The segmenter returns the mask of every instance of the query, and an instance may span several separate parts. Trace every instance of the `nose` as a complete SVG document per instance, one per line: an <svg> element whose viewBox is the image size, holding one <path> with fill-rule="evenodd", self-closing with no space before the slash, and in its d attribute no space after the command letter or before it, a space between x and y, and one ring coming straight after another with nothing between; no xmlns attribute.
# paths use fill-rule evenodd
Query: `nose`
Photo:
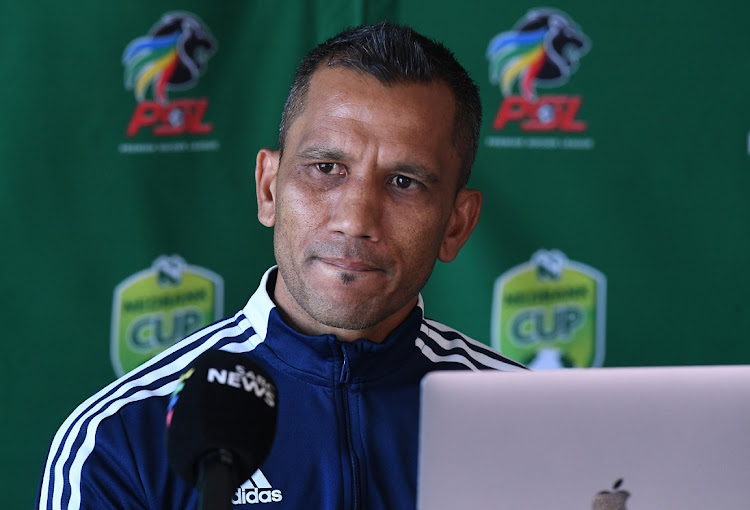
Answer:
<svg viewBox="0 0 750 510"><path fill-rule="evenodd" d="M383 227L382 223L384 200L379 188L372 178L364 177L355 177L350 175L342 185L338 186L331 207L329 222L329 229L334 232L338 232L351 237L365 238L371 241L376 241L380 239Z"/></svg>

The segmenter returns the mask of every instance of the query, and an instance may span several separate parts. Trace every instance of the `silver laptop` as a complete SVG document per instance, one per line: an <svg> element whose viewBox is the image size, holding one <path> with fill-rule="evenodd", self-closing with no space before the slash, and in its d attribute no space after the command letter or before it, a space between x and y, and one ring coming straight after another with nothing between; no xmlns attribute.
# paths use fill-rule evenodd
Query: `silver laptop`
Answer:
<svg viewBox="0 0 750 510"><path fill-rule="evenodd" d="M489 372L433 372L423 380L420 434L418 508L422 510L462 509L555 510L745 510L750 509L750 366L726 366L718 367L618 368L517 373Z"/></svg>

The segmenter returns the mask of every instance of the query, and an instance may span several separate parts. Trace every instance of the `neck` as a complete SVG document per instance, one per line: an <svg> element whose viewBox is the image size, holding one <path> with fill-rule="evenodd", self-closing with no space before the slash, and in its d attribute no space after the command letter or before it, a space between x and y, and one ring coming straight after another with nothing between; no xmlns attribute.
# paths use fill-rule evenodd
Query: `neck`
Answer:
<svg viewBox="0 0 750 510"><path fill-rule="evenodd" d="M318 320L307 312L293 297L284 286L283 279L279 276L278 271L269 279L267 290L269 295L276 305L281 316L288 325L303 334L312 336L323 335L333 335L341 342L352 342L358 339L365 339L378 343L382 343L394 329L400 325L408 316L411 311L418 302L418 296L415 296L409 304L382 320L366 327L353 329L327 324Z"/></svg>

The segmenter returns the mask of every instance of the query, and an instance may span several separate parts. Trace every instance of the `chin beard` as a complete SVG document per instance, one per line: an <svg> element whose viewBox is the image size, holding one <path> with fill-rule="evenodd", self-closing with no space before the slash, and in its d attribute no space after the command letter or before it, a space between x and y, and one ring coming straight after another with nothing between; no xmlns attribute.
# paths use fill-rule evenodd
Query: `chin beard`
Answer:
<svg viewBox="0 0 750 510"><path fill-rule="evenodd" d="M288 295L292 298L298 308L317 323L326 327L349 331L363 331L374 327L383 322L407 305L410 299L410 292L400 292L395 296L388 298L384 295L385 289L380 293L354 301L342 302L332 299L308 286L292 272L287 279L280 265L278 274L282 277ZM343 286L350 285L358 279L359 275L355 272L347 272L343 271L337 276ZM424 286L426 280L414 289L414 295L418 294L420 288ZM288 311L285 317L290 323L294 321L293 317L288 316Z"/></svg>
<svg viewBox="0 0 750 510"><path fill-rule="evenodd" d="M323 307L319 306L303 306L303 308L309 316L319 323L329 327L351 331L364 330L373 327L387 318L390 314L386 314L382 317L363 312L367 311L373 312L371 308L364 306L364 311L357 308L348 309L344 315L340 309L329 306Z"/></svg>

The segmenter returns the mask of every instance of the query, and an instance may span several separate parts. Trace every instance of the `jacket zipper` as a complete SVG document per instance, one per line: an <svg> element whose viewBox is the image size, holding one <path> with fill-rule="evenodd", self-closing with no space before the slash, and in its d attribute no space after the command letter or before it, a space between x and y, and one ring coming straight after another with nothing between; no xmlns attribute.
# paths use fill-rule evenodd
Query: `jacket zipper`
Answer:
<svg viewBox="0 0 750 510"><path fill-rule="evenodd" d="M353 485L352 490L353 502L352 509L357 510L360 508L359 502L360 498L360 477L358 465L359 465L358 458L354 450L352 435L352 428L350 414L349 391L348 384L341 387L343 400L344 420L346 437L352 475L352 481ZM350 366L347 351L342 343L341 348L343 359L342 368L340 378L340 383L348 383L350 376Z"/></svg>

